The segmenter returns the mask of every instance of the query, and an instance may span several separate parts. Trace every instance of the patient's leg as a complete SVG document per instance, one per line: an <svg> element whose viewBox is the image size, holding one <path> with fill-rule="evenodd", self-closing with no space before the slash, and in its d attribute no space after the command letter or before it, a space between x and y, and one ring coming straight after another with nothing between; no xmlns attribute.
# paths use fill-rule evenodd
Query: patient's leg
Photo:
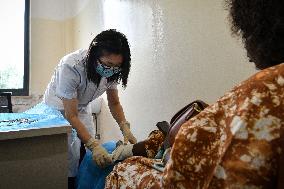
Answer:
<svg viewBox="0 0 284 189"><path fill-rule="evenodd" d="M122 144L118 145L116 149L113 151L112 156L113 162L117 160L123 160L129 157L134 156L142 156L150 158L154 158L162 144L165 138L165 136L162 132L158 130L155 130L151 132L146 140L139 142L135 144Z"/></svg>

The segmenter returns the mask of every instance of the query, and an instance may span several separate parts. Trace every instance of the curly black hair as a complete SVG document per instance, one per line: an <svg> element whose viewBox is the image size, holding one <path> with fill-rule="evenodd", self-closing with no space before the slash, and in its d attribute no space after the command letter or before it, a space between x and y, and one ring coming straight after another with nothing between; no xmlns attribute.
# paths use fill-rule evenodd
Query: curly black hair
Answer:
<svg viewBox="0 0 284 189"><path fill-rule="evenodd" d="M121 67L121 71L106 79L110 82L114 81L119 83L121 80L123 88L126 88L131 65L131 56L129 44L127 39L125 35L119 32L114 29L110 29L101 32L93 39L89 47L86 57L86 62L87 78L98 86L100 81L101 77L96 71L97 61L101 56L108 54L117 54L122 55L123 61Z"/></svg>
<svg viewBox="0 0 284 189"><path fill-rule="evenodd" d="M229 17L231 22L231 27L232 33L241 37L247 51L247 55L250 60L255 63L256 68L260 69L264 69L284 62L284 0L225 0L225 4L230 13Z"/></svg>

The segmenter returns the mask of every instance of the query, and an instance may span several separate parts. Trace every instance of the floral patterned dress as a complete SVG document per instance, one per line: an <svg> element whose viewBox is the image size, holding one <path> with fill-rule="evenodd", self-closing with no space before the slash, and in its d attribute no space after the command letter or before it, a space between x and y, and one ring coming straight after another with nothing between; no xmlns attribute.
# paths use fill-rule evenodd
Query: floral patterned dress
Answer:
<svg viewBox="0 0 284 189"><path fill-rule="evenodd" d="M201 189L208 188L213 189L234 188L238 189L249 188L255 189L260 188L272 189L277 187L277 180L280 167L279 159L283 153L281 146L283 142L284 115L284 63L276 66L260 71L228 92L215 103L209 106L199 114L183 124L176 137L171 153L171 157L163 172L157 170L153 166L157 160L143 157L133 157L129 158L117 165L107 178L105 188L188 188Z"/></svg>

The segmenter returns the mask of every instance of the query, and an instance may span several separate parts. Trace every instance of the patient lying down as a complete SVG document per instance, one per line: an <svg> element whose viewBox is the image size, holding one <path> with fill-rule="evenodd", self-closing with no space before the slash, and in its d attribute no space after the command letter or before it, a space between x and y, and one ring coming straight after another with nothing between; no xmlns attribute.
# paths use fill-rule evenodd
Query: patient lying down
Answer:
<svg viewBox="0 0 284 189"><path fill-rule="evenodd" d="M101 164L101 167L105 167L118 161L121 161L129 157L134 156L142 156L150 158L154 158L155 157L163 142L165 138L165 136L161 131L155 130L149 134L149 135L147 139L143 141L141 141L135 144L123 144L123 142L122 141L118 141L116 145L116 149L110 154L109 153L110 158L111 156L112 162Z"/></svg>

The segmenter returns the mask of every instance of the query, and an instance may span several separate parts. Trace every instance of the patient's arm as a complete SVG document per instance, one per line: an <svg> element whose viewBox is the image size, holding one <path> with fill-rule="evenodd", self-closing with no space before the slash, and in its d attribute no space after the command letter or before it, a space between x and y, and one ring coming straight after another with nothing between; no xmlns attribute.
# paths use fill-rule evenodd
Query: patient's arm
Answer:
<svg viewBox="0 0 284 189"><path fill-rule="evenodd" d="M164 134L160 131L156 130L153 130L149 135L147 139L143 141L141 141L135 144L125 144L127 145L122 144L118 146L117 147L112 153L113 161L114 162L117 160L123 160L129 157L134 156L142 156L150 158L154 158L162 144L165 138Z"/></svg>

